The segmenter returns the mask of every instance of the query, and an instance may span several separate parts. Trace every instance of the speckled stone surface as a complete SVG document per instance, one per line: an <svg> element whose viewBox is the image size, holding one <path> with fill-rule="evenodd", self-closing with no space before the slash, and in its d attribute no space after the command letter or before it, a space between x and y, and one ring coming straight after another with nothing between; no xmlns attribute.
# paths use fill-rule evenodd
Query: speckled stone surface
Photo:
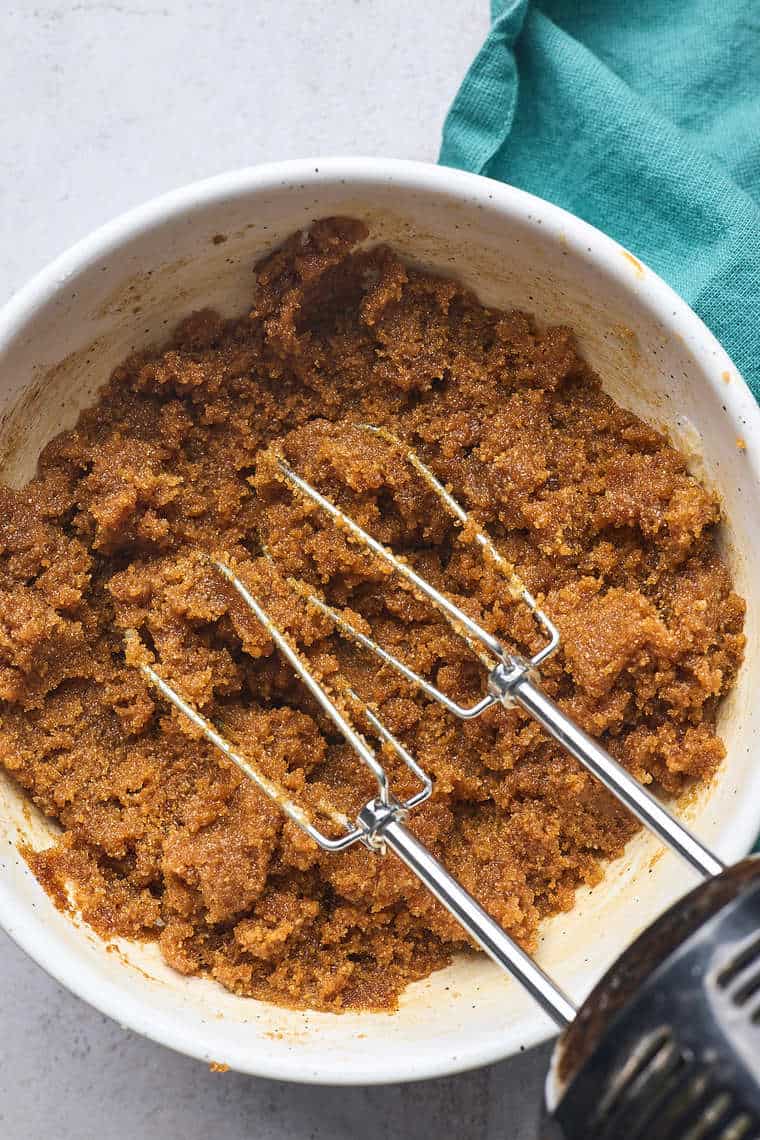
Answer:
<svg viewBox="0 0 760 1140"><path fill-rule="evenodd" d="M435 6L413 0L97 0L8 0L0 8L0 106L0 303L64 247L121 211L172 187L231 168L279 158L334 154L386 155L434 160L446 107L483 36L487 19L487 0L440 0ZM477 1072L422 1084L339 1090L276 1083L210 1070L125 1031L62 990L0 933L0 1139L5 1140L179 1140L392 1140L450 1137L472 1140L533 1140L548 1050L544 1048Z"/></svg>

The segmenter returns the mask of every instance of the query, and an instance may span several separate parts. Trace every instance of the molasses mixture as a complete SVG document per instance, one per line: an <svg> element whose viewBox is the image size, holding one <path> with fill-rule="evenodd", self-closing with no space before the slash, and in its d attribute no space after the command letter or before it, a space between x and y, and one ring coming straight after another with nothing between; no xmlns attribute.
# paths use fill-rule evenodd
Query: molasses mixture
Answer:
<svg viewBox="0 0 760 1140"><path fill-rule="evenodd" d="M286 579L307 584L460 702L483 695L484 669L449 627L275 476L274 445L306 476L518 652L541 644L532 620L395 450L355 426L363 422L386 425L415 449L483 525L561 630L564 648L543 671L547 691L641 780L672 796L712 774L725 752L715 733L716 709L742 661L744 609L714 542L720 507L662 435L613 403L578 352L570 328L539 329L526 313L489 310L459 284L409 268L388 247L367 248L361 222L329 218L294 236L258 266L251 311L232 321L202 310L182 322L169 345L129 358L117 369L94 407L44 449L35 479L21 491L0 490L0 756L6 768L62 830L53 848L27 857L61 906L69 893L87 921L102 934L157 940L166 961L184 974L208 974L231 990L278 1003L328 1009L393 1007L402 988L448 962L467 943L459 927L399 863L356 846L342 855L324 854L148 688L125 650L125 633L134 629L159 671L260 765L306 803L320 796L353 816L372 792L371 779L317 710L256 621L198 552L225 555L334 692L347 680L369 702L435 779L434 798L412 817L411 826L511 934L531 949L541 918L572 907L577 886L598 881L605 861L620 854L637 825L604 790L522 713L497 708L471 724L458 721L336 635L328 619L310 609ZM399 794L412 788L391 764Z"/></svg>

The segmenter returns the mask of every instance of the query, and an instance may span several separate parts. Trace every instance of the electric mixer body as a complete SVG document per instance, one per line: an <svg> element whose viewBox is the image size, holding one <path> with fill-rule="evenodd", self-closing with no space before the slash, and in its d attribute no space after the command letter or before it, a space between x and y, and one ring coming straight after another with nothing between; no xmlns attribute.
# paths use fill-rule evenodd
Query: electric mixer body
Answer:
<svg viewBox="0 0 760 1140"><path fill-rule="evenodd" d="M542 1140L756 1140L760 1137L760 857L741 862L695 888L658 919L619 958L590 995L556 1045L547 1087L547 1105L541 1132Z"/></svg>

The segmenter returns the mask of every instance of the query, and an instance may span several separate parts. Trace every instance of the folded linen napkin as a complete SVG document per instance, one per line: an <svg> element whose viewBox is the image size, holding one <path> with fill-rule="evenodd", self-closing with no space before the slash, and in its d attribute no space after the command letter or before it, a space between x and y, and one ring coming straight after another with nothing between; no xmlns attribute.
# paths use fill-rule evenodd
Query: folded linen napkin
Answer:
<svg viewBox="0 0 760 1140"><path fill-rule="evenodd" d="M754 0L602 0L492 0L492 27L452 106L444 127L441 162L512 183L570 210L620 241L669 282L693 307L726 348L755 393L760 398L760 2Z"/></svg>

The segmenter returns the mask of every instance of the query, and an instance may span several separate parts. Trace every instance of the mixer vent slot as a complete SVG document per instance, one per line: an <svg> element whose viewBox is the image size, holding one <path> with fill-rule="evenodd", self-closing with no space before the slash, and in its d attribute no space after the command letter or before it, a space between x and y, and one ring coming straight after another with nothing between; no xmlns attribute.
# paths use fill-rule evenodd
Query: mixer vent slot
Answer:
<svg viewBox="0 0 760 1140"><path fill-rule="evenodd" d="M696 1060L678 1045L669 1029L663 1028L640 1042L602 1100L588 1133L588 1140L760 1140L760 1121L744 1111L731 1094L717 1083L710 1067Z"/></svg>
<svg viewBox="0 0 760 1140"><path fill-rule="evenodd" d="M760 972L760 935L753 935L749 943L738 951L727 965L720 970L717 977L717 984L722 989L729 989L739 976L749 968L755 966Z"/></svg>
<svg viewBox="0 0 760 1140"><path fill-rule="evenodd" d="M754 934L748 944L738 950L728 964L719 971L716 980L718 986L725 991L734 1005L741 1008L749 1005L748 1016L753 1025L760 1025L760 936Z"/></svg>

